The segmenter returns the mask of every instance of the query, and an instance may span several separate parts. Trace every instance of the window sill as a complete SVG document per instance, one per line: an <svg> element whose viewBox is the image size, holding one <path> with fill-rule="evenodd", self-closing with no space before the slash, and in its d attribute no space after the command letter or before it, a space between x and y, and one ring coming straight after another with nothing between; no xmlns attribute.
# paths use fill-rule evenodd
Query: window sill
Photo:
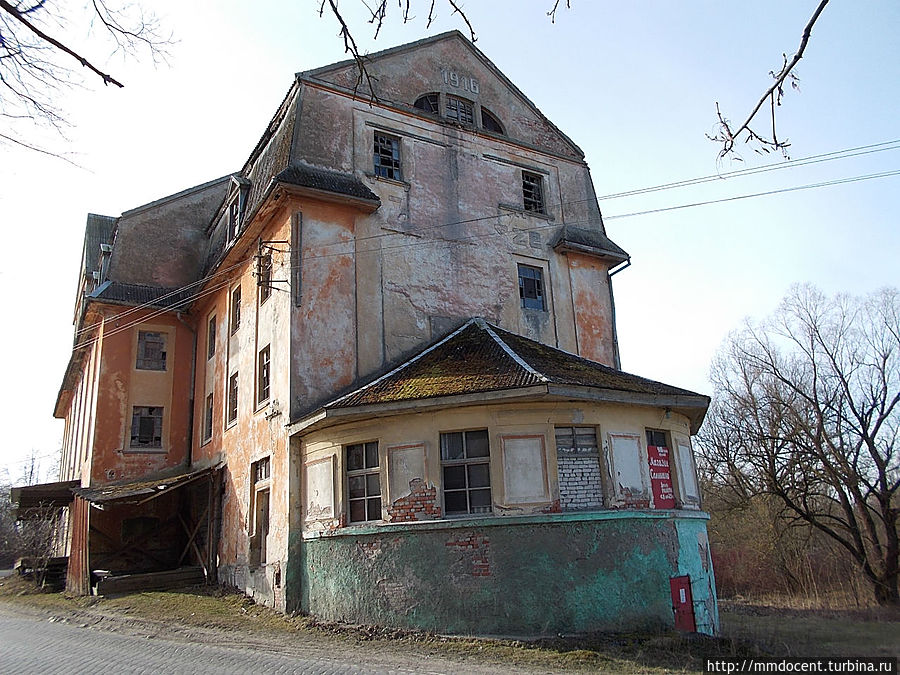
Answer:
<svg viewBox="0 0 900 675"><path fill-rule="evenodd" d="M381 182L397 186L403 187L407 190L411 189L411 184L405 181L401 180L393 179L377 175L376 173L366 172L364 175L368 178Z"/></svg>
<svg viewBox="0 0 900 675"><path fill-rule="evenodd" d="M551 222L555 221L554 217L545 213L531 210L527 210L520 206L503 203L498 204L498 210L507 211L544 220Z"/></svg>
<svg viewBox="0 0 900 675"><path fill-rule="evenodd" d="M122 450L123 454L153 454L162 455L167 454L168 451L164 448L153 448L133 447L129 447Z"/></svg>

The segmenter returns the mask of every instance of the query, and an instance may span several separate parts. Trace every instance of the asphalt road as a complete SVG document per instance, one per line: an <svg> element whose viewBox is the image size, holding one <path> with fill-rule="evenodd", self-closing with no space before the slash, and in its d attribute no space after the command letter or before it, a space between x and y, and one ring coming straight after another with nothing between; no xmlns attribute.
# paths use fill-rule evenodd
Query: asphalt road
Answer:
<svg viewBox="0 0 900 675"><path fill-rule="evenodd" d="M33 674L47 675L85 673L135 674L186 673L196 674L251 673L255 675L269 673L326 674L500 672L497 668L485 668L399 653L369 652L363 647L342 647L334 645L242 644L240 633L217 636L204 635L184 638L140 633L142 629L112 630L84 619L24 613L10 605L0 604L0 673Z"/></svg>

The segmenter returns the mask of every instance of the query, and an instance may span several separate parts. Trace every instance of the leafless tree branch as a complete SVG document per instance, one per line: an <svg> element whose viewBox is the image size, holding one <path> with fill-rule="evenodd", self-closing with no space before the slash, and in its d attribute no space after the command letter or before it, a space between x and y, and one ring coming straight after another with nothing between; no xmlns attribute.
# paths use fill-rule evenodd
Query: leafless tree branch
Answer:
<svg viewBox="0 0 900 675"><path fill-rule="evenodd" d="M790 144L787 140L779 140L776 133L775 122L775 107L780 106L784 91L784 82L789 80L793 88L798 88L799 79L792 71L803 56L809 41L813 27L830 0L821 0L803 31L798 49L790 60L784 54L782 68L777 73L769 71L774 80L773 84L766 90L741 124L733 128L731 123L722 113L716 101L716 109L719 130L713 135L707 135L711 140L721 143L722 147L718 155L720 159L732 154L735 150L735 144L743 137L744 142L756 142L761 152L780 151L787 157L787 150ZM771 110L771 136L765 136L755 131L751 125L762 107L768 100Z"/></svg>

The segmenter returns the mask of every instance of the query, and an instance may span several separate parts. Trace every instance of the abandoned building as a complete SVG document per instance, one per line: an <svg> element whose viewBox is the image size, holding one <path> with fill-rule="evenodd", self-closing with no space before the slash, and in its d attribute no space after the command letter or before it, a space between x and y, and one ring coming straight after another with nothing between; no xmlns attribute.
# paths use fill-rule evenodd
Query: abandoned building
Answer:
<svg viewBox="0 0 900 675"><path fill-rule="evenodd" d="M629 255L607 237L584 154L466 38L454 31L375 54L366 62L377 96L357 84L357 67L352 60L298 74L242 170L112 217L88 215L75 313L74 346L54 414L65 421L62 468L54 499L67 510L68 588L85 594L122 574L199 567L205 579L232 586L281 611L305 611L324 619L414 627L452 633L529 634L672 627L715 634L718 620L713 574L691 443L710 402L705 396L620 371L612 287L613 276L630 264Z"/></svg>

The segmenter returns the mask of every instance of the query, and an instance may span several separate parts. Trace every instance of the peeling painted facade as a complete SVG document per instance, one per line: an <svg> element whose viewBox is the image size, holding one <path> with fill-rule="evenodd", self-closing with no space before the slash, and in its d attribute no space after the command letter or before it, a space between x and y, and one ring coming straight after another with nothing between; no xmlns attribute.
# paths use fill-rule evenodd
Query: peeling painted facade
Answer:
<svg viewBox="0 0 900 675"><path fill-rule="evenodd" d="M706 411L707 397L620 372L611 277L630 263L629 255L607 237L584 154L470 42L456 31L372 55L368 67L378 88L375 100L355 90L356 66L350 61L298 74L242 170L111 218L89 215L76 313L75 345L55 413L66 420L61 479L80 479L83 498L111 506L96 520L108 541L95 549L122 547L142 517L197 522L179 535L180 563L195 559L208 575L273 607L333 619L407 626L454 633L521 634L674 626L669 579L688 577L696 631L718 632L714 583L690 442ZM76 502L68 545L84 560L76 590L90 583L93 568L86 504ZM169 498L152 502L159 516L124 498L153 476L173 476ZM209 481L206 502L193 480Z"/></svg>

